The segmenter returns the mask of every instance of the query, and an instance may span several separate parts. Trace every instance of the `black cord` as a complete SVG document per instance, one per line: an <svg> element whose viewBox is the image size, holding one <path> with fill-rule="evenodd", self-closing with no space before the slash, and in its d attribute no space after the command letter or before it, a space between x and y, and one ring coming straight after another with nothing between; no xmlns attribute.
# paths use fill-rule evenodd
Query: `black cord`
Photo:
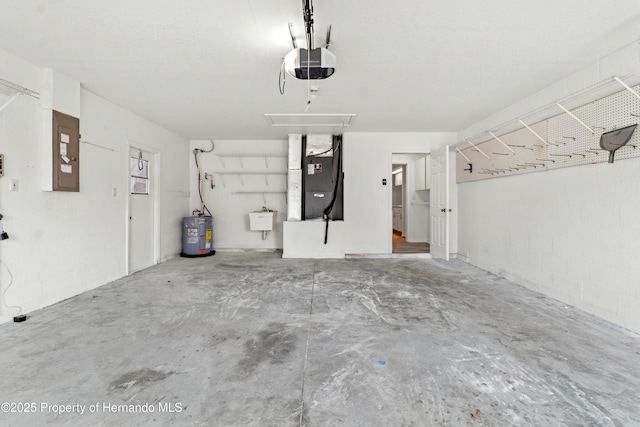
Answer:
<svg viewBox="0 0 640 427"><path fill-rule="evenodd" d="M285 91L286 79L286 72L284 72L284 67L285 65L284 60L280 69L278 84L279 84L279 90L281 95L284 95Z"/></svg>
<svg viewBox="0 0 640 427"><path fill-rule="evenodd" d="M201 191L200 173L198 161L198 154L204 150L199 149L195 149L194 152L195 163L198 171L198 192L201 203L203 207L203 210L209 214L209 216L213 216L209 210L204 202L203 197ZM212 142L212 146L211 150L207 151L208 152L213 150L213 140Z"/></svg>
<svg viewBox="0 0 640 427"><path fill-rule="evenodd" d="M317 157L327 153L333 150L334 149L333 146L327 150L323 152L317 153L312 153L308 156L313 157Z"/></svg>
<svg viewBox="0 0 640 427"><path fill-rule="evenodd" d="M342 137L340 136L336 147L335 156L337 156L337 166L336 181L335 183L333 197L329 205L324 209L323 213L324 219L326 223L325 227L325 231L324 244L327 245L328 236L329 220L329 216L334 206L337 196L341 175L341 152L340 148L342 140Z"/></svg>

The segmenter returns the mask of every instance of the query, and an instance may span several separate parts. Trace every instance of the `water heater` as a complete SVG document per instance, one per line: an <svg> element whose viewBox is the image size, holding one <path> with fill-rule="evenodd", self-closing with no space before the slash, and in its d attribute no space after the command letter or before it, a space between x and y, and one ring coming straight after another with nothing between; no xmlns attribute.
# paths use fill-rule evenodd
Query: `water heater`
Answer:
<svg viewBox="0 0 640 427"><path fill-rule="evenodd" d="M186 257L197 257L214 255L215 251L212 244L212 216L191 216L183 218L182 227L182 251L181 256Z"/></svg>

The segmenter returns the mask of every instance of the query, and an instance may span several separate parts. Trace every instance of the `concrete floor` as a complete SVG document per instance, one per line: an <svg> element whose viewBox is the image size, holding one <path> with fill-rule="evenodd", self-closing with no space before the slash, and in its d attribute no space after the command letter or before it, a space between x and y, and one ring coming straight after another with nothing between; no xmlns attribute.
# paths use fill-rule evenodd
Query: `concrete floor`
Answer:
<svg viewBox="0 0 640 427"><path fill-rule="evenodd" d="M520 425L627 426L640 424L640 336L465 264L418 259L285 260L275 253L221 253L206 259L175 259L32 314L26 323L1 325L1 401L0 426L68 425L343 426L501 426Z"/></svg>

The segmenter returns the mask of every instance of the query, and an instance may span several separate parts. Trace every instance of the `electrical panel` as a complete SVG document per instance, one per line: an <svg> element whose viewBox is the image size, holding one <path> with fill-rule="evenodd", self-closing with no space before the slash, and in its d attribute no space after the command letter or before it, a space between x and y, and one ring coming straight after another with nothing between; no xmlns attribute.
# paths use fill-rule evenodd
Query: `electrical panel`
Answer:
<svg viewBox="0 0 640 427"><path fill-rule="evenodd" d="M79 192L79 152L80 140L79 119L53 110L53 190L58 191Z"/></svg>

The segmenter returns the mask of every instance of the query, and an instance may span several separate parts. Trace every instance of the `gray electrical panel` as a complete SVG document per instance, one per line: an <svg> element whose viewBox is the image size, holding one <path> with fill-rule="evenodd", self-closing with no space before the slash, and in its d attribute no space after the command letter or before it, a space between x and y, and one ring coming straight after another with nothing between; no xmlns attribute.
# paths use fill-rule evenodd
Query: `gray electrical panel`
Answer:
<svg viewBox="0 0 640 427"><path fill-rule="evenodd" d="M302 150L303 204L303 220L324 219L325 212L329 211L328 218L332 220L343 220L343 193L341 160L342 146L342 139L340 135L325 135L324 141L322 136L311 136L307 135L302 138L303 145Z"/></svg>

